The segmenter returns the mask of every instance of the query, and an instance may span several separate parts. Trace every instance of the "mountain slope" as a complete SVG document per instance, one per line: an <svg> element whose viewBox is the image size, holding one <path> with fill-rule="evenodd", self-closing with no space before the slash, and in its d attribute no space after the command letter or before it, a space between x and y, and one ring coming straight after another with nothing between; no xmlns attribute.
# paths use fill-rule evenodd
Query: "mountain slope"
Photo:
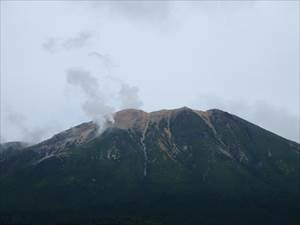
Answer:
<svg viewBox="0 0 300 225"><path fill-rule="evenodd" d="M165 110L149 113L132 109L120 111L115 114L115 122L100 135L97 135L97 125L91 122L83 124L59 134L37 145L22 149L11 155L0 153L0 211L3 215L0 219L17 224L21 222L32 224L38 223L60 224L89 222L91 224L262 224L297 224L299 220L299 196L300 145L287 140L233 115L219 110L197 111L185 107L174 110Z"/></svg>

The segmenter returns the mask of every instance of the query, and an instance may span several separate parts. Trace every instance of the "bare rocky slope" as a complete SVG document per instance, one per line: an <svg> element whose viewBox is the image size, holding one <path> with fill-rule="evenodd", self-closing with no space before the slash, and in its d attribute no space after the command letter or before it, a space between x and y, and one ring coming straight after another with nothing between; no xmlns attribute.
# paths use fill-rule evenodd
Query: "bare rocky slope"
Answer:
<svg viewBox="0 0 300 225"><path fill-rule="evenodd" d="M36 145L28 146L21 143L0 145L0 222L10 224L171 224L297 224L299 220L299 205L300 145L283 138L229 113L216 109L205 111L194 110L184 107L176 110L164 110L148 113L140 110L130 109L119 111L114 116L114 123L109 125L105 131L100 134L97 125L92 122L84 123L56 135L51 138Z"/></svg>

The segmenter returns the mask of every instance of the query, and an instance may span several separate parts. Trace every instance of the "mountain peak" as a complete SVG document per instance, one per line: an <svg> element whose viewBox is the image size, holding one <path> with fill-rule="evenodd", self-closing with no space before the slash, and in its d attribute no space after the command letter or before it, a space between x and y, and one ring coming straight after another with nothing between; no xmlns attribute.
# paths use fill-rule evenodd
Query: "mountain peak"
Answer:
<svg viewBox="0 0 300 225"><path fill-rule="evenodd" d="M148 121L154 122L158 122L163 119L169 119L171 116L179 114L179 113L187 111L194 112L193 110L187 107L180 107L182 108L173 109L169 110L165 109L157 111L149 112L149 113L142 110L134 109L126 109L116 112L114 116L114 126L121 129L131 129L131 128L140 130L144 129Z"/></svg>
<svg viewBox="0 0 300 225"><path fill-rule="evenodd" d="M159 121L164 120L162 119L169 120L173 117L185 112L195 113L199 115L205 114L205 112L203 111L198 110L194 110L185 106L184 107L173 109L164 109L157 111L149 112L149 113L142 110L132 109L126 109L116 112L114 116L114 126L121 129L132 129L130 128L141 130L145 128L147 121L149 121L155 123L159 123Z"/></svg>
<svg viewBox="0 0 300 225"><path fill-rule="evenodd" d="M141 110L133 109L124 109L126 110L122 110L115 113L114 118L114 126L121 129L137 128L140 129L143 127L144 127L148 117L148 113Z"/></svg>
<svg viewBox="0 0 300 225"><path fill-rule="evenodd" d="M70 211L81 217L82 224L90 221L85 217L88 208L95 213L91 221L97 221L111 215L117 218L124 215L134 218L140 215L173 215L169 217L157 218L163 222L166 218L166 223L150 223L154 224L182 224L187 222L191 224L296 224L299 220L299 179L300 163L299 144L286 140L240 118L217 109L203 111L182 107L183 108L150 112L134 109L126 109L115 113L113 122L99 138L98 126L93 122L84 123L60 133L41 143L18 151L0 151L0 212L12 212L13 216L26 208L32 220L36 221L41 209L45 212L52 212L60 219L62 214L68 220ZM129 224L119 220L103 222L106 224ZM44 221L60 224L50 216ZM262 206L268 209L262 221ZM275 215L270 221L268 211ZM19 147L17 142L9 145ZM22 224L34 224L26 221ZM38 220L35 224L42 224Z"/></svg>

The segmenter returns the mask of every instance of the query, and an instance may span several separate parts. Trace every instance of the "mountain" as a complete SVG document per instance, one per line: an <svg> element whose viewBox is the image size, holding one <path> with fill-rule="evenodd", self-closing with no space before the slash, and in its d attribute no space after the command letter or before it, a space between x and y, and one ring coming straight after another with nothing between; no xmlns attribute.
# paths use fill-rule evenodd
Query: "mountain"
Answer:
<svg viewBox="0 0 300 225"><path fill-rule="evenodd" d="M140 110L130 109L117 112L114 116L114 123L109 125L106 130L100 133L96 124L92 122L84 123L58 134L47 140L30 147L20 143L7 148L7 144L1 144L0 151L0 224L7 224L219 224L234 224L238 225L251 224L300 224L300 145L283 138L227 112L215 109L204 111L194 110L184 107L173 110L164 110L148 113Z"/></svg>

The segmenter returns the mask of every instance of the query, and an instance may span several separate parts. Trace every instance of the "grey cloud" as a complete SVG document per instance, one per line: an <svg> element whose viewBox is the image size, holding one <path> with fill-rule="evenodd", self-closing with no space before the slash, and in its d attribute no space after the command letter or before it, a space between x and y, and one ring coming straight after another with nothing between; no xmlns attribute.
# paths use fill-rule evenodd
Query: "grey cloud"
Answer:
<svg viewBox="0 0 300 225"><path fill-rule="evenodd" d="M97 92L99 88L98 82L96 78L92 76L91 75L89 71L84 70L80 68L74 68L67 70L67 82L70 84L77 86L79 86L87 96L94 98L97 97Z"/></svg>
<svg viewBox="0 0 300 225"><path fill-rule="evenodd" d="M91 52L88 55L92 57L95 57L102 61L104 61L102 62L108 66L114 66L114 65L109 55L105 55L95 51Z"/></svg>
<svg viewBox="0 0 300 225"><path fill-rule="evenodd" d="M53 133L59 131L60 127L57 123L53 122L44 125L40 127L33 127L28 125L28 119L22 114L13 110L11 107L8 107L6 118L9 124L17 129L21 135L21 141L23 141L32 144L37 143L52 135ZM2 143L4 139L6 138L2 137L3 138Z"/></svg>
<svg viewBox="0 0 300 225"><path fill-rule="evenodd" d="M52 38L46 39L48 40L44 42L43 45L42 45L45 50L52 53L58 52L60 50L60 46L59 44L60 40L56 38L50 37Z"/></svg>
<svg viewBox="0 0 300 225"><path fill-rule="evenodd" d="M92 37L91 33L85 32L81 32L76 36L72 38L66 39L62 44L63 48L67 50L76 49L84 47Z"/></svg>
<svg viewBox="0 0 300 225"><path fill-rule="evenodd" d="M167 20L170 16L171 6L170 2L166 1L107 1L93 2L92 0L91 4L94 9L98 9L107 10L111 16L115 17L119 17L133 22L142 22L153 23L157 24Z"/></svg>
<svg viewBox="0 0 300 225"><path fill-rule="evenodd" d="M253 108L251 114L249 115L249 119L254 121L265 128L270 130L277 134L300 143L300 127L299 129L300 123L299 116L294 115L282 108L276 107L265 102L257 102L252 106ZM243 112L246 113L248 112Z"/></svg>
<svg viewBox="0 0 300 225"><path fill-rule="evenodd" d="M34 144L42 141L46 138L48 138L60 130L60 126L56 123L51 122L51 123L45 125L41 127L33 128L31 128L28 132L24 134L23 139L25 142Z"/></svg>
<svg viewBox="0 0 300 225"><path fill-rule="evenodd" d="M146 19L157 20L164 19L168 16L169 10L169 2L163 1L165 2L145 1L132 1L130 2L111 2L110 6L112 10L116 10L118 12L116 13L121 13L126 17L130 19Z"/></svg>
<svg viewBox="0 0 300 225"><path fill-rule="evenodd" d="M78 49L82 48L88 45L93 36L90 32L80 32L73 37L64 39L62 38L58 38L52 37L46 40L42 45L43 49L51 53L56 53L64 50L67 51Z"/></svg>

